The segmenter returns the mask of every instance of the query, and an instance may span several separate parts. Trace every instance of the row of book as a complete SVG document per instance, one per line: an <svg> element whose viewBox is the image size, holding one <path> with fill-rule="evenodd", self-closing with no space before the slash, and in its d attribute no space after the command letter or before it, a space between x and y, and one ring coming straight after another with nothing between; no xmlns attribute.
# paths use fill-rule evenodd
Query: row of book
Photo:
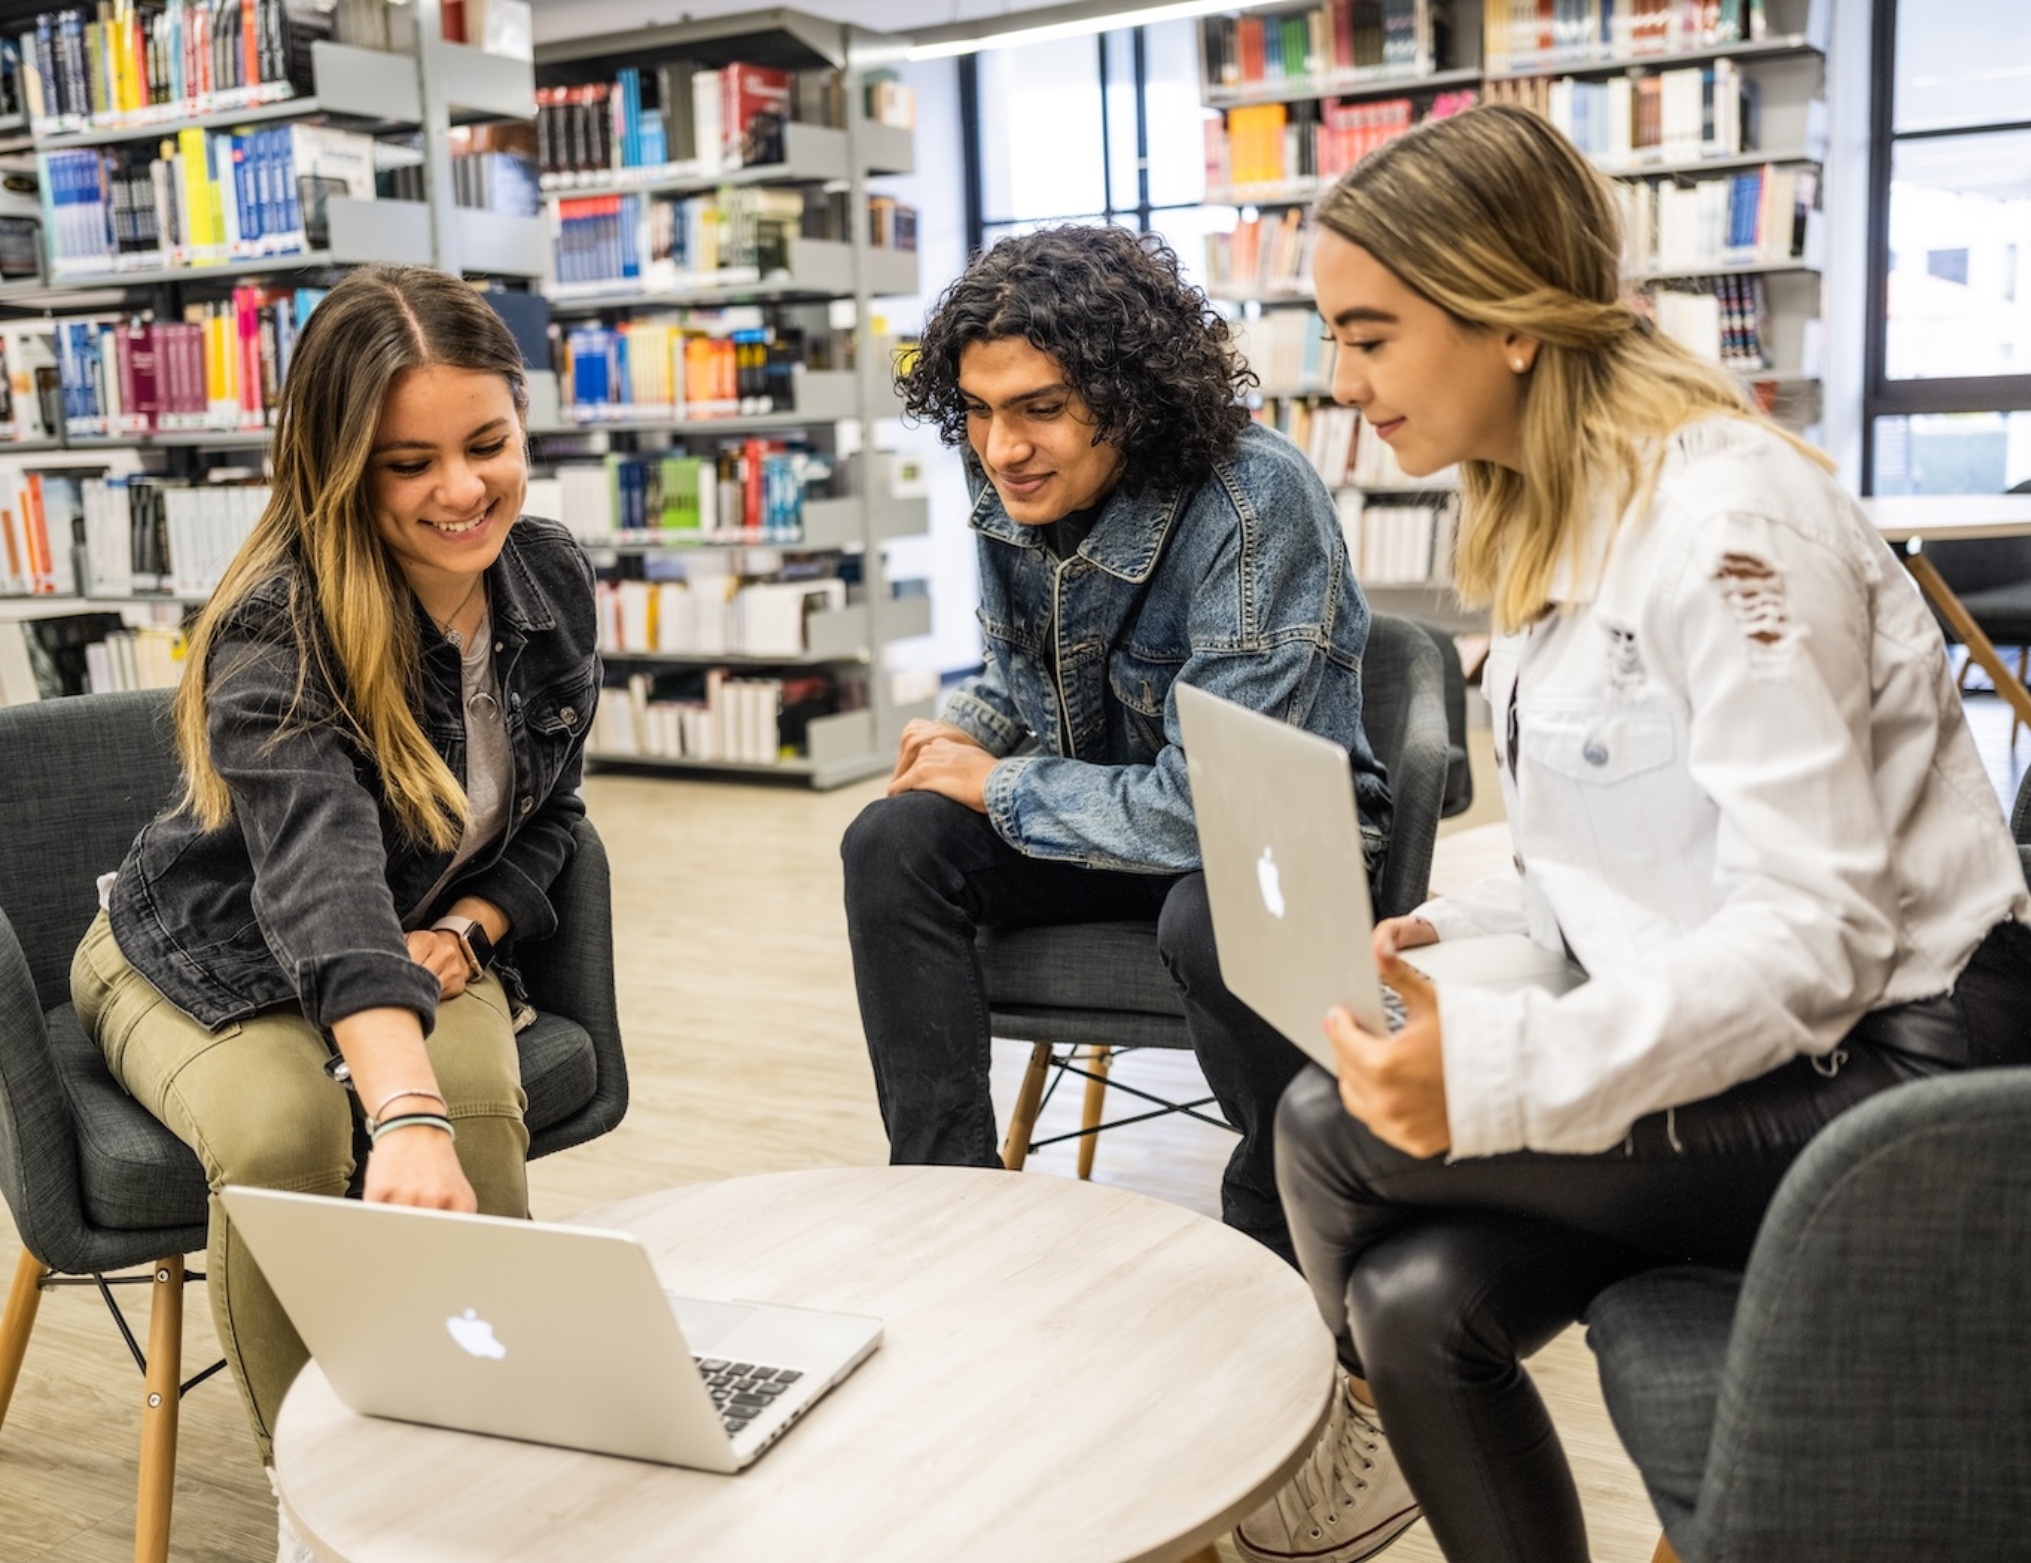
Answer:
<svg viewBox="0 0 2031 1563"><path fill-rule="evenodd" d="M1632 272L1681 271L1733 265L1778 264L1807 257L1811 215L1818 207L1818 174L1812 168L1768 165L1739 174L1684 183L1661 180L1620 181L1614 187L1624 223L1625 262Z"/></svg>
<svg viewBox="0 0 2031 1563"><path fill-rule="evenodd" d="M748 578L732 572L724 555L696 554L680 561L686 573L681 579L603 581L596 587L600 650L616 654L799 659L809 653L807 624L811 616L846 608L846 582L833 576L789 580Z"/></svg>
<svg viewBox="0 0 2031 1563"><path fill-rule="evenodd" d="M93 11L73 6L38 14L33 29L19 37L22 97L35 134L47 135L94 126L144 123L231 110L314 91L311 51L315 41L337 37L342 8L307 0L169 0L163 4L136 5L130 0L102 1Z"/></svg>
<svg viewBox="0 0 2031 1563"><path fill-rule="evenodd" d="M1254 416L1294 441L1331 491L1348 488L1386 490L1453 487L1457 478L1450 472L1413 479L1404 472L1392 448L1377 436L1355 408L1298 398L1266 398Z"/></svg>
<svg viewBox="0 0 2031 1563"><path fill-rule="evenodd" d="M1243 195L1250 186L1274 185L1297 180L1333 181L1374 149L1408 131L1419 118L1413 99L1407 98L1343 101L1331 99L1239 106L1205 122L1205 165L1208 190L1229 189ZM1428 102L1423 118L1444 118L1474 105L1479 96L1472 89L1438 93Z"/></svg>
<svg viewBox="0 0 2031 1563"><path fill-rule="evenodd" d="M1431 55L1432 11L1430 0L1329 0L1308 10L1269 16L1211 17L1201 24L1207 82L1229 88L1302 79L1323 82L1338 74L1381 69L1415 70Z"/></svg>
<svg viewBox="0 0 2031 1563"><path fill-rule="evenodd" d="M792 270L792 246L797 238L847 241L851 236L847 193L729 186L711 195L673 197L631 192L559 197L550 203L556 297L626 288L653 294L693 287L753 282ZM916 213L887 197L873 197L866 211L872 241L895 249L916 249Z"/></svg>
<svg viewBox="0 0 2031 1563"><path fill-rule="evenodd" d="M526 122L508 121L468 127L454 127L448 132L454 202L461 207L498 212L506 215L534 217L542 212L542 194L538 183L533 132ZM400 199L427 200L420 156L414 168L413 184L389 183L386 192Z"/></svg>
<svg viewBox="0 0 2031 1563"><path fill-rule="evenodd" d="M1757 40L1767 35L1765 0L1483 0L1483 67L1492 73L1529 69L1542 64L1595 62L1663 55Z"/></svg>
<svg viewBox="0 0 2031 1563"><path fill-rule="evenodd" d="M831 475L825 459L782 441L752 438L693 453L613 453L598 464L569 463L556 468L562 522L578 537L591 541L626 533L657 533L662 540L680 541L687 536L788 545L801 540L806 489Z"/></svg>
<svg viewBox="0 0 2031 1563"><path fill-rule="evenodd" d="M1758 96L1755 82L1726 58L1706 65L1591 81L1565 77L1530 77L1488 82L1488 100L1520 103L1543 114L1583 152L1605 167L1618 170L1657 161L1690 161L1705 157L1732 157L1757 148Z"/></svg>
<svg viewBox="0 0 2031 1563"><path fill-rule="evenodd" d="M1416 503L1375 504L1356 489L1342 492L1335 501L1355 577L1363 586L1448 585L1452 582L1460 509L1458 496L1451 493Z"/></svg>
<svg viewBox="0 0 2031 1563"><path fill-rule="evenodd" d="M1263 398L1329 393L1337 346L1315 314L1296 310L1274 310L1230 322L1235 353L1255 372Z"/></svg>
<svg viewBox="0 0 2031 1563"><path fill-rule="evenodd" d="M547 187L607 182L619 170L649 170L662 177L707 176L723 170L783 162L783 125L792 121L844 127L844 102L840 73L829 69L792 72L738 62L709 70L682 60L649 67L623 67L613 81L538 88L536 138L539 170Z"/></svg>
<svg viewBox="0 0 2031 1563"><path fill-rule="evenodd" d="M1684 283L1655 290L1650 296L1657 328L1700 356L1734 370L1752 372L1773 366L1767 340L1769 311L1765 279L1759 275L1712 277L1690 287Z"/></svg>
<svg viewBox="0 0 2031 1563"><path fill-rule="evenodd" d="M156 593L197 600L209 595L266 507L270 489L261 484L189 484L132 474L86 479L77 485L82 589L87 595L110 597Z"/></svg>
<svg viewBox="0 0 2031 1563"><path fill-rule="evenodd" d="M629 675L624 683L604 691L588 747L594 756L772 764L800 754L811 720L841 711L843 690L838 680L826 673L764 678L741 677L723 668L701 672Z"/></svg>
<svg viewBox="0 0 2031 1563"><path fill-rule="evenodd" d="M325 290L274 288L245 284L224 300L187 305L182 321L154 321L139 317L89 317L13 324L0 330L0 440L112 437L164 433L267 429L303 323ZM58 394L53 403L44 393L53 372Z"/></svg>
<svg viewBox="0 0 2031 1563"><path fill-rule="evenodd" d="M159 143L59 150L38 154L51 275L60 280L126 270L149 270L305 252L327 244L326 203L332 195L371 200L376 194L376 143L368 136L305 123L220 131L187 127Z"/></svg>
<svg viewBox="0 0 2031 1563"><path fill-rule="evenodd" d="M1317 231L1294 206L1274 220L1259 216L1240 219L1229 233L1206 236L1206 272L1210 289L1221 296L1241 298L1295 296L1308 290Z"/></svg>
<svg viewBox="0 0 2031 1563"><path fill-rule="evenodd" d="M0 706L18 705L42 699L113 691L174 686L180 680L185 647L181 630L174 626L126 626L117 613L93 612L0 622Z"/></svg>
<svg viewBox="0 0 2031 1563"><path fill-rule="evenodd" d="M639 317L614 326L580 325L563 334L560 383L566 390L566 415L579 422L691 419L794 411L796 372L802 353L801 334L758 325L728 326L721 312L694 311L673 318Z"/></svg>

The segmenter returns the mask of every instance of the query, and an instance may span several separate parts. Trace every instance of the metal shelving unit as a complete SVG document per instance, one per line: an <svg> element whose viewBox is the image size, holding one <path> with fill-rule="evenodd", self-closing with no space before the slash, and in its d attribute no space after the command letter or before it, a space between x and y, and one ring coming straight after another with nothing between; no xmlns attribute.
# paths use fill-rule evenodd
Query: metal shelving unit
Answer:
<svg viewBox="0 0 2031 1563"><path fill-rule="evenodd" d="M873 247L865 223L869 178L912 170L911 133L863 117L859 76L869 60L892 56L896 40L786 9L644 28L621 36L576 38L538 47L536 65L544 80L587 80L605 68L677 58L711 68L737 62L791 69L838 69L846 75L847 125L841 127L788 123L781 162L710 172L680 164L544 180L546 200L610 193L685 195L729 187L828 185L846 190L851 240L793 239L786 273L689 284L673 291L549 288L554 316L576 319L725 304L853 302L855 369L805 370L796 375L793 410L720 418L572 419L547 387L537 391L545 431L574 436L710 437L856 425L869 440L879 420L897 413L886 346L870 328L873 300L918 291L916 254ZM927 502L867 492L865 475L858 493L805 501L801 534L794 540L746 535L616 533L585 539L597 559L713 550L857 556L861 581L846 606L807 619L805 652L793 657L651 652L602 653L619 668L724 668L735 674L855 666L866 671L869 706L812 720L806 756L767 764L589 752L592 763L661 774L743 779L792 779L823 789L886 772L906 721L933 713L929 704L897 704L884 665L888 644L930 631L929 598L894 595L881 545L928 529Z"/></svg>

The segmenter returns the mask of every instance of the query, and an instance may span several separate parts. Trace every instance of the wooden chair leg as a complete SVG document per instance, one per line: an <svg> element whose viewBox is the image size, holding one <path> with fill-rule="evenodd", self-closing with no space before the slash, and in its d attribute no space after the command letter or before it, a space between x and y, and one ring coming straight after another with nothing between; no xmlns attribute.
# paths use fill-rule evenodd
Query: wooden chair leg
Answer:
<svg viewBox="0 0 2031 1563"><path fill-rule="evenodd" d="M2020 684L2027 683L2027 661L2031 661L2031 644L2019 648L2016 673ZM2023 724L2022 720L2013 707L2012 722L2009 742L2010 752L2014 756L2017 735Z"/></svg>
<svg viewBox="0 0 2031 1563"><path fill-rule="evenodd" d="M1680 1563L1679 1558L1667 1537L1661 1535L1652 1559L1652 1563Z"/></svg>
<svg viewBox="0 0 2031 1563"><path fill-rule="evenodd" d="M1052 1045L1046 1041L1033 1044L1032 1054L1009 1123L1003 1150L1004 1166L1009 1170L1021 1170L1025 1164L1052 1056Z"/></svg>
<svg viewBox="0 0 2031 1563"><path fill-rule="evenodd" d="M158 1261L151 1290L151 1313L144 1400L134 1552L135 1563L166 1563L168 1556L179 1419L184 1269L181 1255Z"/></svg>
<svg viewBox="0 0 2031 1563"><path fill-rule="evenodd" d="M41 1281L48 1272L46 1267L24 1247L18 1261L4 1315L0 1315L0 1425L4 1422L37 1314L41 1297Z"/></svg>
<svg viewBox="0 0 2031 1563"><path fill-rule="evenodd" d="M1093 1133L1102 1120L1112 1053L1112 1047L1096 1046L1090 1050L1092 1055L1089 1062L1090 1076L1086 1082L1083 1105L1082 1129L1087 1131L1079 1143L1077 1174L1082 1181L1090 1179L1097 1143L1097 1135Z"/></svg>

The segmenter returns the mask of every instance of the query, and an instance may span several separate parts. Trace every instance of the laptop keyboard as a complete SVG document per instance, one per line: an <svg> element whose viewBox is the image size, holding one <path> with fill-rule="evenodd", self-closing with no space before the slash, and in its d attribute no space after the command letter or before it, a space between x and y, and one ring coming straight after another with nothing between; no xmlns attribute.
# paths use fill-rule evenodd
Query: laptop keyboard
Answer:
<svg viewBox="0 0 2031 1563"><path fill-rule="evenodd" d="M738 1437L755 1417L770 1408L778 1398L804 1375L798 1370L696 1356L695 1360L729 1435Z"/></svg>

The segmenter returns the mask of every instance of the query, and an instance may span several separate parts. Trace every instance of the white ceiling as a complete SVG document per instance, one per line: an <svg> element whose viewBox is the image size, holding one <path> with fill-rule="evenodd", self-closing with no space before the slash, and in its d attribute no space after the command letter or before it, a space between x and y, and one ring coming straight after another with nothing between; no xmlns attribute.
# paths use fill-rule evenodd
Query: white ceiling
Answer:
<svg viewBox="0 0 2031 1563"><path fill-rule="evenodd" d="M590 34L663 25L761 9L753 0L534 0L534 33L539 42ZM828 19L856 24L875 31L907 33L911 30L993 18L1061 2L1059 0L896 0L809 0L793 8Z"/></svg>

